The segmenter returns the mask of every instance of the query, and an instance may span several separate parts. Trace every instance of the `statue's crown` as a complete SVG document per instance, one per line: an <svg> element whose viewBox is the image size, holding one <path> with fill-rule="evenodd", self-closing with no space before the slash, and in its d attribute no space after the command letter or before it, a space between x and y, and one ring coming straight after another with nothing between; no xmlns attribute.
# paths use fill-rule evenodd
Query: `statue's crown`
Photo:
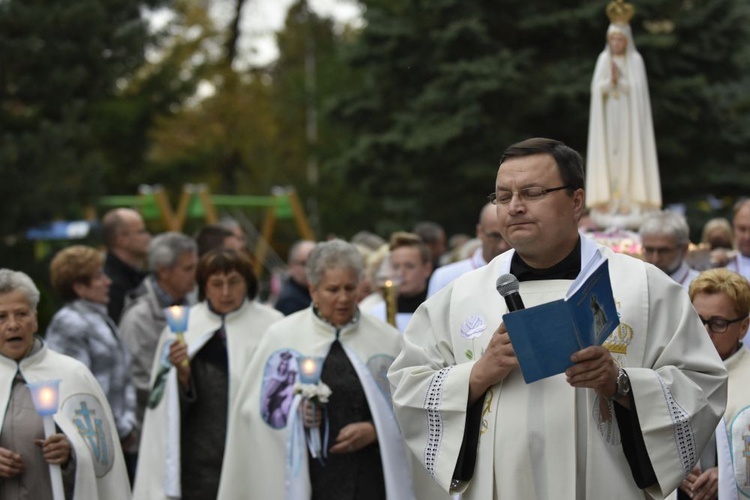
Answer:
<svg viewBox="0 0 750 500"><path fill-rule="evenodd" d="M608 17L612 23L619 24L628 24L631 18L633 17L635 10L632 4L627 3L623 0L613 0L607 5L606 12Z"/></svg>

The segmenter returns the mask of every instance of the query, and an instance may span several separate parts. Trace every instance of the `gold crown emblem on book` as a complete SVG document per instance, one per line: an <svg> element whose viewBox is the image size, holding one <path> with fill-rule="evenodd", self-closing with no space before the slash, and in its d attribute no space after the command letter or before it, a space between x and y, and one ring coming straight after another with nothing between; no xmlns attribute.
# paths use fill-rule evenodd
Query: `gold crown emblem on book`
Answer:
<svg viewBox="0 0 750 500"><path fill-rule="evenodd" d="M633 5L622 0L613 0L608 5L606 9L606 13L611 22L617 24L628 24L633 16L635 12Z"/></svg>

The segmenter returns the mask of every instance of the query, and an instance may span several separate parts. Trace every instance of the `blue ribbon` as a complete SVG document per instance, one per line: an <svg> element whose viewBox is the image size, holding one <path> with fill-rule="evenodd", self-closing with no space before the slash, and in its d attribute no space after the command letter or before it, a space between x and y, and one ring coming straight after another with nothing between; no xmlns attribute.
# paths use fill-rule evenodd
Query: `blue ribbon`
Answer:
<svg viewBox="0 0 750 500"><path fill-rule="evenodd" d="M316 404L314 401L310 401L312 406L312 412L313 418L311 427L306 429L308 448L312 456L318 460L321 465L325 465L324 459L327 458L327 451L329 436L329 421L327 409L325 405L322 406L323 416L322 426L323 428L323 443L320 447L320 426L316 427L315 424L315 408Z"/></svg>

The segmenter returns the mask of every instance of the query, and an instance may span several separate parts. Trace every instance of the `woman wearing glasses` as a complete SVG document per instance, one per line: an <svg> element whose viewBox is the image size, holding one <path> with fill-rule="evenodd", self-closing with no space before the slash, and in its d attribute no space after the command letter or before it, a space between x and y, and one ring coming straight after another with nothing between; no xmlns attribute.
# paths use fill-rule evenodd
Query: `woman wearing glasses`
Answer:
<svg viewBox="0 0 750 500"><path fill-rule="evenodd" d="M702 272L691 284L689 290L691 299L718 353L724 362L728 372L728 388L726 412L716 431L716 447L709 443L696 466L680 486L680 498L709 499L737 498L736 487L746 496L750 496L749 475L750 464L745 456L745 443L750 423L750 391L746 390L750 378L750 351L743 347L742 340L750 325L750 285L744 277L726 269L720 268Z"/></svg>

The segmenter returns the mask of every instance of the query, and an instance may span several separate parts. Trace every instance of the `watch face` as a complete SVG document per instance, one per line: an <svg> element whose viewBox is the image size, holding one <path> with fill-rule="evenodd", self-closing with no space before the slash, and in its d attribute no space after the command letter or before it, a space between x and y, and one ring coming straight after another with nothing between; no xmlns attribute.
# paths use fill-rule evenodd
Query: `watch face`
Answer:
<svg viewBox="0 0 750 500"><path fill-rule="evenodd" d="M630 389L629 380L625 371L620 368L617 379L617 390L618 396L622 397L628 394Z"/></svg>

